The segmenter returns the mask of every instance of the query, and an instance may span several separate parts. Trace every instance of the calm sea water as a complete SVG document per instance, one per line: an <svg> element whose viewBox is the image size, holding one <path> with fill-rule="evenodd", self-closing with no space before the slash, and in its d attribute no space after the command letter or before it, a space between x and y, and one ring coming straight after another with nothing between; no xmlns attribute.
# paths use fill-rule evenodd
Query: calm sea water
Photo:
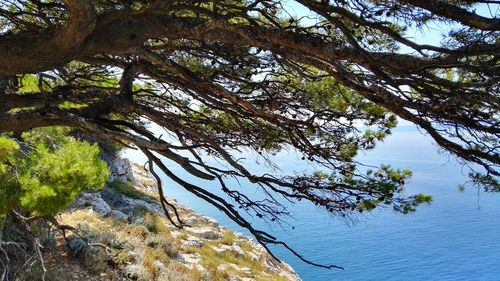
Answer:
<svg viewBox="0 0 500 281"><path fill-rule="evenodd" d="M254 221L259 226L274 233L309 259L320 263L342 265L346 270L326 270L305 264L283 249L274 247L275 253L294 268L304 281L353 280L459 280L500 281L500 194L478 193L476 189L468 188L463 192L458 192L458 185L466 181L465 170L452 158L440 154L429 138L422 135L414 127L406 126L395 130L392 136L373 151L359 156L360 160L373 164L387 163L395 167L411 169L414 175L406 190L408 194L421 192L432 194L434 199L432 204L418 208L416 213L408 215L397 214L388 209L378 210L359 218L359 222L351 226L334 219L313 206L303 203L291 206L295 218L288 220L296 229L284 229ZM220 212L192 195L165 178L164 188L166 193L198 212L217 219L224 226L247 233L229 220ZM276 162L283 172L297 172L310 171L312 167L304 167L295 154L282 153L276 157ZM265 171L271 168L251 160L248 164L256 171ZM214 184L192 180L197 183L217 193L218 187ZM239 188L249 191L250 195L260 196L247 184L243 182ZM127 156L138 162L145 160L140 156L128 151ZM193 179L172 164L171 169L187 179Z"/></svg>

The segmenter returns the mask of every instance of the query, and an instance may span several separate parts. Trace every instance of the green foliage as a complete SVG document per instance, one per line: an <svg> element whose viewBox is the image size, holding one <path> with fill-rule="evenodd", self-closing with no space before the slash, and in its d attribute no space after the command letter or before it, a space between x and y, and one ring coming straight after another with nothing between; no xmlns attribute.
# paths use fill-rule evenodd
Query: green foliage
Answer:
<svg viewBox="0 0 500 281"><path fill-rule="evenodd" d="M22 140L28 144L33 146L42 145L49 147L54 147L58 144L63 144L73 139L67 136L71 133L71 129L67 127L43 127L45 128L40 128L22 133Z"/></svg>
<svg viewBox="0 0 500 281"><path fill-rule="evenodd" d="M40 92L39 85L39 79L34 75L31 74L27 75L23 75L23 76L19 78L19 83L20 87L19 88L19 92L24 93L36 93Z"/></svg>
<svg viewBox="0 0 500 281"><path fill-rule="evenodd" d="M500 192L500 183L498 179L491 175L486 175L476 172L474 173L470 173L469 176L471 179L473 184L478 187L482 187L486 192Z"/></svg>
<svg viewBox="0 0 500 281"><path fill-rule="evenodd" d="M6 137L0 136L0 160L2 163L0 166L0 172L4 172L5 170L5 166L4 162L9 160L10 159L14 156L19 148L19 145L13 140Z"/></svg>
<svg viewBox="0 0 500 281"><path fill-rule="evenodd" d="M0 180L2 184L0 186L0 219L13 208L18 204L18 200L20 188L20 186L15 175L15 169L13 165L15 162L15 156L18 152L20 146L14 140L1 136L0 137Z"/></svg>
<svg viewBox="0 0 500 281"><path fill-rule="evenodd" d="M54 215L75 199L84 188L97 189L104 186L105 182L109 175L106 164L98 158L99 150L97 146L79 142L75 140L69 140L57 149L53 151L43 144L38 145L28 158L23 162L24 170L19 178L21 185L21 194L20 198L21 204L25 209L35 215Z"/></svg>
<svg viewBox="0 0 500 281"><path fill-rule="evenodd" d="M424 203L430 203L432 200L432 196L420 193L410 197L401 204L401 205L393 208L398 211L399 211L404 214L407 214L416 211L416 207L421 204Z"/></svg>
<svg viewBox="0 0 500 281"><path fill-rule="evenodd" d="M22 137L27 148L21 149L19 145L15 140L0 136L0 178L3 183L0 187L0 216L4 215L18 205L22 206L25 211L37 216L54 215L74 200L84 188L96 189L102 187L110 174L105 163L99 159L99 149L97 145L78 141L71 137L66 136L67 129L61 128L51 128L49 129L41 129L23 133Z"/></svg>
<svg viewBox="0 0 500 281"><path fill-rule="evenodd" d="M338 209L328 206L324 206L329 212L339 211L344 214L355 211L361 212L366 211L370 211L382 205L391 206L394 211L406 214L416 211L416 207L421 204L432 202L432 197L424 194L419 194L408 196L404 196L404 185L412 177L412 172L408 170L403 170L395 169L387 165L383 165L377 170L367 170L364 175L357 174L354 169L346 170L341 173L337 173L327 174L319 170L313 174L310 180L305 180L305 182L314 181L314 185L329 183L333 186L339 187L338 191L342 188L346 188L346 195L350 203L344 205ZM313 189L305 192L315 192Z"/></svg>

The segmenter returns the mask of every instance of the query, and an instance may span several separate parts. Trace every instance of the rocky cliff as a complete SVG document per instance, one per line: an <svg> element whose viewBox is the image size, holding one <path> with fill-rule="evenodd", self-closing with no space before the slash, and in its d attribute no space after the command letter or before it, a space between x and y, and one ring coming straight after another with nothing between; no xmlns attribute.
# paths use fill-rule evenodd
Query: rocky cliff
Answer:
<svg viewBox="0 0 500 281"><path fill-rule="evenodd" d="M110 164L112 173L107 187L97 192L85 192L60 216L61 222L74 227L78 230L78 234L68 238L72 254L87 271L88 275L84 280L170 280L174 281L193 280L222 280L241 281L264 280L300 280L291 267L284 263L279 263L268 254L265 249L250 238L221 226L215 220L196 213L191 209L176 202L173 198L169 198L179 211L181 218L192 227L177 229L166 220L156 197L156 187L151 177L141 166L131 163L126 159L119 159Z"/></svg>

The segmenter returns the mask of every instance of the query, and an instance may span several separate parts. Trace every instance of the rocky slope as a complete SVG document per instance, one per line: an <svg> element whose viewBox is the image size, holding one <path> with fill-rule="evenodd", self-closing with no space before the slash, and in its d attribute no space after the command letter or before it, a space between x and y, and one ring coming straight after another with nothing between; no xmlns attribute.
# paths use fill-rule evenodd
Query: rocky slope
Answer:
<svg viewBox="0 0 500 281"><path fill-rule="evenodd" d="M264 248L242 234L222 227L215 220L196 213L192 209L177 203L172 197L168 200L175 204L182 218L190 227L179 229L168 223L156 198L156 187L150 175L139 165L131 164L125 159L118 159L111 166L112 174L108 186L98 192L84 192L60 217L61 222L73 226L78 230L78 234L68 238L72 255L80 261L95 279L88 280L168 280L176 281L191 280L220 280L241 281L264 280L300 280L291 267L284 263L279 263L270 256Z"/></svg>

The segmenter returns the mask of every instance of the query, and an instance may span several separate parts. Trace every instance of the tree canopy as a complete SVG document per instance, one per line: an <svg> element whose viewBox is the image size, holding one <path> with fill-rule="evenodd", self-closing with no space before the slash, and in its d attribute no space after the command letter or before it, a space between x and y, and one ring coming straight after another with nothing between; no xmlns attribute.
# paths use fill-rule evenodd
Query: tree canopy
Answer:
<svg viewBox="0 0 500 281"><path fill-rule="evenodd" d="M323 1L223 0L219 1L129 0L5 0L0 5L0 133L18 133L39 127L66 126L140 150L149 158L148 168L159 180L155 168L191 192L219 209L241 226L247 228L262 245L277 244L286 247L301 258L306 260L272 235L257 229L242 216L241 212L279 223L288 213L280 202L307 200L342 218L385 204L403 213L412 212L417 204L431 200L426 195L403 195L403 186L411 173L386 166L368 170L354 158L358 152L371 149L389 135L398 118L414 123L443 149L473 169L472 180L490 190L498 190L499 158L499 56L500 52L498 6L494 1L437 0L341 0ZM252 151L268 161L280 150L293 150L303 155L304 164L316 163L323 171L310 175L291 175L255 174L238 160L242 152ZM196 178L219 183L221 190L231 198L231 202L176 175L163 159L175 162ZM247 191L226 185L228 178L246 179L269 196L264 200L254 200ZM445 31L439 44L426 44L413 39L410 31L426 32L426 25ZM172 213L160 189L166 214L175 225L183 226L182 221ZM217 166L206 163L207 154L224 164ZM290 5L301 8L301 13L294 12ZM157 134L156 127L162 128L163 135Z"/></svg>

